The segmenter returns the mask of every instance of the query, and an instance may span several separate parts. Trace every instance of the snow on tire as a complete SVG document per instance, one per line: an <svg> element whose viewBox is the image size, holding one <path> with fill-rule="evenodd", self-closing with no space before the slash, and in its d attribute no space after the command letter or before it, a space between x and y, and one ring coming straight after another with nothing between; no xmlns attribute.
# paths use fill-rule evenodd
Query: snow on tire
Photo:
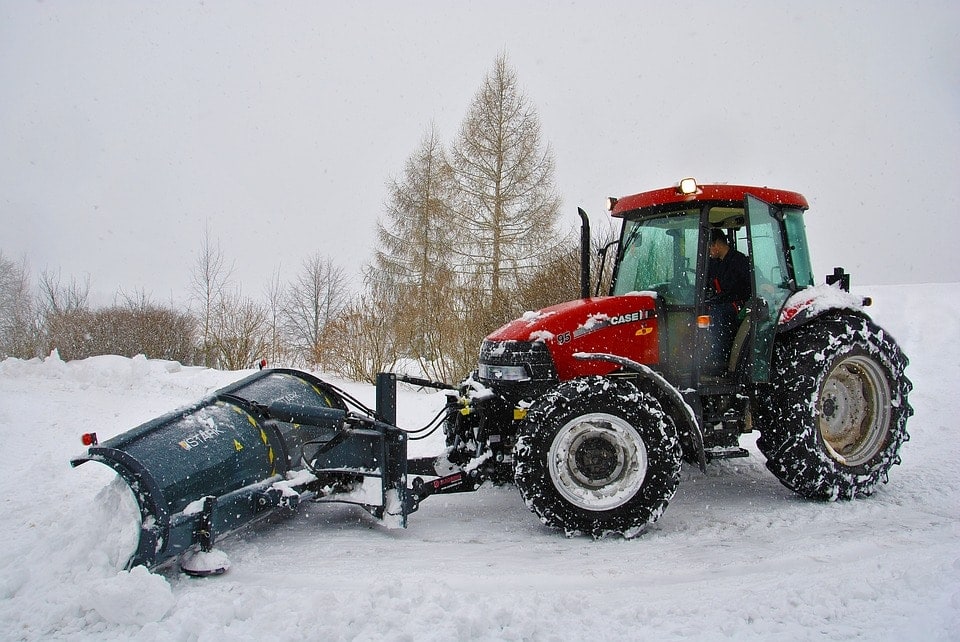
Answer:
<svg viewBox="0 0 960 642"><path fill-rule="evenodd" d="M912 411L907 399L913 384L903 375L908 361L892 337L866 317L852 313L835 313L820 317L806 325L778 337L774 354L771 384L767 395L760 398L759 417L761 436L756 444L767 459L767 466L785 486L808 498L834 500L870 495L881 481L886 483L889 469L900 462L899 451L901 444L909 439L905 424Z"/></svg>
<svg viewBox="0 0 960 642"><path fill-rule="evenodd" d="M674 424L655 398L626 381L615 381L601 377L589 377L563 383L537 400L529 410L520 432L515 451L515 481L527 506L548 526L562 529L569 535L586 533L598 538L610 534L633 537L659 518L675 491L680 478L681 448Z"/></svg>

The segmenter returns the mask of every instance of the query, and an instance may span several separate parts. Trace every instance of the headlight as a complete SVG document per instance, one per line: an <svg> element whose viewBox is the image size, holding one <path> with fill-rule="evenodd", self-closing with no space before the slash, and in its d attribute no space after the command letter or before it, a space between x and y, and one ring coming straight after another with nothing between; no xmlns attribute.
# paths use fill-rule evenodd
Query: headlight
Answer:
<svg viewBox="0 0 960 642"><path fill-rule="evenodd" d="M484 380L507 381L529 381L531 377L527 369L524 365L497 365L479 364L478 370L480 378Z"/></svg>

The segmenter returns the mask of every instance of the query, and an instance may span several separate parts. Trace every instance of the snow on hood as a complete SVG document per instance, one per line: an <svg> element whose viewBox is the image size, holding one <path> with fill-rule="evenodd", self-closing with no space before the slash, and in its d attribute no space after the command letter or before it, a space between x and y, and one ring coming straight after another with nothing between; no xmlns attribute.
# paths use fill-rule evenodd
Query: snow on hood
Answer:
<svg viewBox="0 0 960 642"><path fill-rule="evenodd" d="M529 341L534 342L539 342L544 343L555 338L554 334L548 331L544 330L538 330L531 333L529 337Z"/></svg>
<svg viewBox="0 0 960 642"><path fill-rule="evenodd" d="M551 316L554 312L534 311L525 311L522 316L518 319L529 324L533 324L538 322L542 319Z"/></svg>

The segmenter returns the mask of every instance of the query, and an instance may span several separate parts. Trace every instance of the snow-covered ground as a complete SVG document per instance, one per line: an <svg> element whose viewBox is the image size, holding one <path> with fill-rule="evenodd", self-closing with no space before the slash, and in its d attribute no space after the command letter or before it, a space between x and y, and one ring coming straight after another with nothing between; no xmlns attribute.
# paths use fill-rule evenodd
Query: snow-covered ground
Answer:
<svg viewBox="0 0 960 642"><path fill-rule="evenodd" d="M0 361L0 435L6 451L0 473L0 635L1 639L180 640L480 640L769 639L960 640L960 412L960 282L955 284L861 288L876 300L869 313L898 339L911 360L913 416L900 464L873 497L852 502L814 503L797 498L768 473L751 437L743 439L751 457L713 464L706 475L686 467L680 489L661 520L636 540L567 538L540 525L512 487L485 488L476 493L428 498L403 530L386 530L360 508L346 505L308 505L290 519L261 524L218 542L233 564L226 575L198 580L168 572L117 571L129 539L112 471L93 462L72 470L68 459L82 451L79 434L95 430L102 440L201 396L246 374L182 367L174 363L106 356L66 364L58 359ZM400 394L400 424L407 429L422 426L443 403L442 395L405 390ZM336 381L372 406L372 387ZM413 456L440 451L441 436L410 449Z"/></svg>

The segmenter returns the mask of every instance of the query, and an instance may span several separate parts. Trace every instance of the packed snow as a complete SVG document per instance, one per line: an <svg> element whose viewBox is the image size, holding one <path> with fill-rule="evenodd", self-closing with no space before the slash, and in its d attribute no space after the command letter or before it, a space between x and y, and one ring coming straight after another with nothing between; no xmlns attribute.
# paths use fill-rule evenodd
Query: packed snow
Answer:
<svg viewBox="0 0 960 642"><path fill-rule="evenodd" d="M768 472L751 436L743 437L750 457L711 464L706 474L685 466L679 491L660 520L638 539L569 537L540 525L513 487L485 487L477 492L427 498L403 530L387 529L359 507L341 504L308 504L293 517L262 522L218 542L218 551L229 559L230 569L222 575L197 580L171 571L121 570L136 534L129 491L106 466L91 462L73 470L68 461L83 450L78 436L93 430L104 440L250 373L221 372L168 362L107 356L65 363L54 354L43 360L0 362L0 434L8 447L0 484L4 517L0 531L0 638L15 640L544 640L703 639L960 640L960 436L958 432L960 368L960 284L856 288L875 302L867 311L900 342L912 362L906 372L916 385L910 399L916 413L907 425L912 438L902 449L902 462L872 497L851 502L817 503L797 498ZM424 425L444 403L442 393L400 390L399 424L411 429ZM443 447L441 434L411 444L411 456L438 453ZM332 380L372 406L372 386Z"/></svg>

